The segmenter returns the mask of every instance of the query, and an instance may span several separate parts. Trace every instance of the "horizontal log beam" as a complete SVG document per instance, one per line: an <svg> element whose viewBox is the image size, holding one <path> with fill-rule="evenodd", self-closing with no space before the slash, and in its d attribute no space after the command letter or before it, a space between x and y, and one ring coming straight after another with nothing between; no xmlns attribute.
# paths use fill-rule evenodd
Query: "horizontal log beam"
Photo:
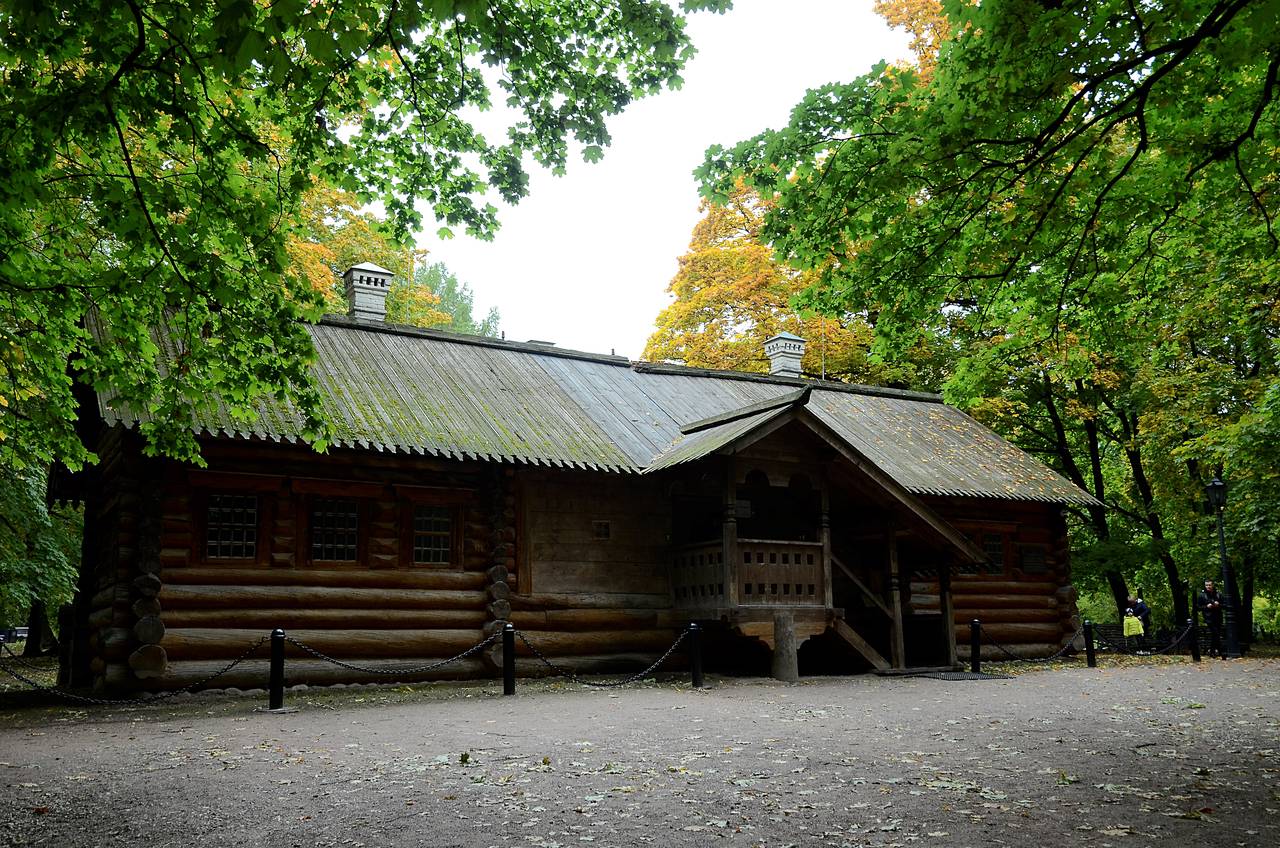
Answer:
<svg viewBox="0 0 1280 848"><path fill-rule="evenodd" d="M324 631L302 629L291 632L290 636L325 654L340 659L444 658L457 654L473 646L484 638L480 629L400 630L371 631L365 630ZM167 631L162 644L171 660L210 659L230 659L238 656L267 632L259 629L172 628ZM286 643L286 656L305 657L301 650L290 643ZM265 654L268 647L264 644L259 650Z"/></svg>
<svg viewBox="0 0 1280 848"><path fill-rule="evenodd" d="M244 629L270 630L279 627L289 631L300 629L367 630L456 628L480 628L488 618L482 609L437 610L353 609L313 609L279 608L244 610L188 609L165 611L162 619L168 628L202 628L225 627Z"/></svg>
<svg viewBox="0 0 1280 848"><path fill-rule="evenodd" d="M160 595L165 610L193 609L270 609L286 607L342 609L481 609L486 601L482 592L474 591L430 590L383 588L354 588L302 586L219 586L166 584Z"/></svg>
<svg viewBox="0 0 1280 848"><path fill-rule="evenodd" d="M514 610L593 609L623 608L638 609L671 609L672 603L669 594L624 594L602 593L543 593L541 594L513 594L510 601Z"/></svg>
<svg viewBox="0 0 1280 848"><path fill-rule="evenodd" d="M547 630L574 631L615 628L671 628L684 626L688 617L671 610L643 609L570 609L566 610L528 610L512 612L510 619L515 626L523 630Z"/></svg>
<svg viewBox="0 0 1280 848"><path fill-rule="evenodd" d="M1018 657L1032 659L1044 658L1055 654L1062 649L1064 642L1058 642L1030 643L1003 645L1008 651ZM1010 661L1010 656L993 645L986 644L981 647L980 656L982 660L995 662L1004 661ZM957 644L957 657L967 662L971 656L968 644Z"/></svg>
<svg viewBox="0 0 1280 848"><path fill-rule="evenodd" d="M377 569L326 569L187 567L165 569L161 577L166 584L193 585L292 586L460 590L482 589L488 582L483 573L465 571Z"/></svg>
<svg viewBox="0 0 1280 848"><path fill-rule="evenodd" d="M1027 581L987 580L965 576L957 576L953 578L952 589L955 596L974 594L1016 594L1051 595L1061 588L1058 582L1038 581L1033 582Z"/></svg>
<svg viewBox="0 0 1280 848"><path fill-rule="evenodd" d="M646 630L560 632L546 631L522 631L524 637L545 655L551 658L581 655L604 655L618 653L634 653L655 652L655 658L668 648L679 635L675 629L650 629ZM532 653L521 639L517 639L517 655L528 656Z"/></svg>
<svg viewBox="0 0 1280 848"><path fill-rule="evenodd" d="M982 627L983 640L997 642L1007 647L1016 644L1029 644L1055 641L1063 637L1063 629L1060 623L1042 624L1014 623L991 623L983 622ZM958 638L963 630L964 641L968 641L968 626L959 622L956 629Z"/></svg>
<svg viewBox="0 0 1280 848"><path fill-rule="evenodd" d="M955 612L954 617L954 623L958 626L962 625L966 627L975 618L981 620L984 627L995 624L1006 623L1020 623L1053 624L1057 626L1061 620L1061 614L1055 609L989 609L981 611L979 615L971 611Z"/></svg>
<svg viewBox="0 0 1280 848"><path fill-rule="evenodd" d="M1022 595L981 595L974 594L961 596L953 595L953 603L957 609L974 610L1004 608L1024 608L1057 609L1060 605L1058 599L1052 594L1042 596Z"/></svg>

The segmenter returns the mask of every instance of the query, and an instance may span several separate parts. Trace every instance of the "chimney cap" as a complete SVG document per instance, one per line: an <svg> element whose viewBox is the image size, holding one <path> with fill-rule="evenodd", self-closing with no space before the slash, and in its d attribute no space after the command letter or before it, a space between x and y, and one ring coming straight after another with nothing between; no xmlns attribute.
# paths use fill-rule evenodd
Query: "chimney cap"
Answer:
<svg viewBox="0 0 1280 848"><path fill-rule="evenodd" d="M348 314L353 318L371 321L382 322L386 320L386 299L394 273L371 262L362 262L347 269L343 275L345 293L348 303Z"/></svg>
<svg viewBox="0 0 1280 848"><path fill-rule="evenodd" d="M393 272L371 262L363 262L352 266L349 270L355 270L370 271L376 273L392 276Z"/></svg>
<svg viewBox="0 0 1280 848"><path fill-rule="evenodd" d="M772 336L765 342L764 351L770 362L770 374L775 376L792 377L801 377L802 360L807 342L801 337L785 331Z"/></svg>

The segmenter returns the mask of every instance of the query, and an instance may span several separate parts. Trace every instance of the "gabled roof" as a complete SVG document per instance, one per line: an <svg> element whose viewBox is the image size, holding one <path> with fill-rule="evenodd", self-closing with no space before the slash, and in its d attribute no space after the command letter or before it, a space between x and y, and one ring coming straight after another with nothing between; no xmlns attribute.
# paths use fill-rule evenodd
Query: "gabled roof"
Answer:
<svg viewBox="0 0 1280 848"><path fill-rule="evenodd" d="M708 455L799 405L912 494L937 494L1085 504L1093 498L933 394L630 361L625 358L328 316L310 329L318 356L314 371L334 444L340 447L631 473L652 472ZM244 425L216 404L200 411L194 424L197 432L214 436L296 441L302 424L294 410L264 403L258 421ZM147 415L116 407L108 395L98 396L103 420L133 427Z"/></svg>

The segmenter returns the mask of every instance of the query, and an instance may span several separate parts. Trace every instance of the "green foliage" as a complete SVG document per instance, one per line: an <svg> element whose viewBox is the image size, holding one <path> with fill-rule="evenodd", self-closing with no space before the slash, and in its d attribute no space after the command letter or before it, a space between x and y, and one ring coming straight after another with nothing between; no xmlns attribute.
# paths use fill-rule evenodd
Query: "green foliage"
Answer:
<svg viewBox="0 0 1280 848"><path fill-rule="evenodd" d="M477 321L474 314L474 295L469 285L463 282L442 263L434 263L427 265L420 265L415 269L410 286L430 293L437 299L433 308L447 315L447 320L432 323L406 322L428 327L436 327L462 333L492 337L498 336L500 315L497 307L491 307L483 319ZM394 284L388 299L388 320L398 321L397 310L403 298L398 285Z"/></svg>
<svg viewBox="0 0 1280 848"><path fill-rule="evenodd" d="M872 332L864 316L828 307L821 314L793 307L793 299L806 290L814 275L798 273L778 261L772 250L759 239L766 209L757 195L739 184L723 204L702 203L703 217L694 228L688 252L679 258L679 270L667 288L674 300L656 317L656 327L641 356L650 361L677 360L691 366L767 373L769 364L764 352L765 340L782 331L803 336L808 342L802 366L803 372L835 380L937 390L948 363L948 352L938 333L921 333L919 343L891 363L870 355Z"/></svg>
<svg viewBox="0 0 1280 848"><path fill-rule="evenodd" d="M21 471L0 468L0 625L25 623L28 610L35 599L44 601L46 608L54 613L73 596L80 557L81 516L77 509L62 506L51 511L45 507L45 474L30 469Z"/></svg>
<svg viewBox="0 0 1280 848"><path fill-rule="evenodd" d="M188 426L193 408L216 401L246 420L267 395L293 403L306 418L308 438L324 445L319 399L308 377L309 338L300 322L324 311L324 294L289 267L304 194L317 181L386 208L392 238L403 240L422 225L421 207L445 225L488 237L498 225L486 190L514 203L527 193L529 160L561 173L574 143L594 157L610 141L606 120L634 100L675 84L692 51L681 16L664 2L633 0L600 6L567 0L516 2L350 0L165 3L143 0L106 4L84 0L14 0L0 14L0 115L5 129L0 155L0 240L0 359L9 378L0 390L0 465L41 465L56 459L75 466L90 458L74 433L76 382L110 392L114 402L148 410L148 450L194 459L197 448ZM503 138L486 138L463 116L498 100L518 114ZM722 9L724 0L687 5Z"/></svg>
<svg viewBox="0 0 1280 848"><path fill-rule="evenodd" d="M1083 583L1123 592L1122 575L1142 580L1150 593L1158 576L1176 616L1186 611L1180 580L1216 569L1216 536L1203 507L1203 483L1220 468L1233 487L1227 514L1229 546L1241 572L1254 574L1259 588L1280 588L1280 400L1279 239L1272 224L1280 213L1280 7L1268 0L1155 2L998 0L976 3L948 0L943 40L932 76L883 65L854 82L811 90L793 112L790 124L728 148L712 147L700 172L708 195L725 198L743 177L770 203L762 235L786 261L819 274L803 303L868 314L874 324L877 352L890 359L915 344L919 331L947 315L946 338L959 352L945 394L1096 495L1107 506L1076 515L1076 557Z"/></svg>

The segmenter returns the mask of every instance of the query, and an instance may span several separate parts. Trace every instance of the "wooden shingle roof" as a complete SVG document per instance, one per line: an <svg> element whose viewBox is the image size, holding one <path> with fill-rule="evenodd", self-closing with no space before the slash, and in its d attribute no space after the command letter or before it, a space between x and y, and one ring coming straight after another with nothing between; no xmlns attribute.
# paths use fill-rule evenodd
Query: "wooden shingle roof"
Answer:
<svg viewBox="0 0 1280 848"><path fill-rule="evenodd" d="M333 443L339 447L628 473L652 471L704 456L796 401L906 489L914 494L935 494L1085 504L1092 497L935 395L869 387L647 363L538 345L329 317L310 328L318 357L314 369ZM225 437L296 441L302 424L291 410L265 404L254 424L236 421L214 404L197 414L196 432ZM132 426L146 418L99 396L99 411L106 422ZM681 432L701 420L711 422L696 433Z"/></svg>

